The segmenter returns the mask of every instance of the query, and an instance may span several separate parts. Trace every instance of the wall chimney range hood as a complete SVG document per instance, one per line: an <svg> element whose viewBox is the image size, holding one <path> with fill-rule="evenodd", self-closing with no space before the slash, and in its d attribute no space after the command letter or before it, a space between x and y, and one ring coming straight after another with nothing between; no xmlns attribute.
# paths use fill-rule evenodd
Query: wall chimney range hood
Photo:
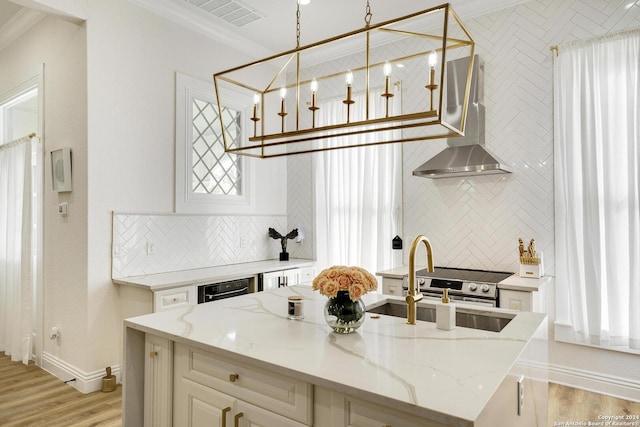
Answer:
<svg viewBox="0 0 640 427"><path fill-rule="evenodd" d="M474 59L470 96L464 136L446 139L448 147L413 171L413 175L432 179L480 175L512 173L510 167L494 155L488 152L484 147L485 137L484 77L484 61L476 55ZM456 127L460 124L469 57L447 62L447 75L449 84L447 88L447 104L448 114L458 116Z"/></svg>

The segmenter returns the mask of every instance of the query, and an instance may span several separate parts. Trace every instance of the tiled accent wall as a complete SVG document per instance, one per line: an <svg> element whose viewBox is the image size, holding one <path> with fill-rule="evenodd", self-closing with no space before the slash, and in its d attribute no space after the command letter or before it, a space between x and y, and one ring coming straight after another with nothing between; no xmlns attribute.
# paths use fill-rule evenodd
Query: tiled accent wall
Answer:
<svg viewBox="0 0 640 427"><path fill-rule="evenodd" d="M517 254L517 238L536 239L538 250L544 251L546 274L554 274L553 125L553 56L550 46L640 26L640 6L626 7L628 0L534 0L464 22L477 42L477 52L485 62L486 147L512 167L514 174L434 180L411 176L414 169L447 146L443 140L403 144L403 221L405 249L416 235L423 234L429 237L434 248L434 261L437 265L498 270L518 271ZM309 204L306 199L295 200L296 195L311 193L311 161L300 156L292 156L288 161L289 203L289 218L308 214L299 204ZM412 103L412 93L404 93L403 102ZM304 219L309 223L313 223L313 217ZM403 258L406 265L406 249Z"/></svg>
<svg viewBox="0 0 640 427"><path fill-rule="evenodd" d="M117 278L182 270L271 259L277 259L281 248L279 240L274 240L268 236L268 228L272 227L282 233L287 232L287 218L283 216L235 216L113 213L112 266L112 277ZM296 246L290 241L289 245Z"/></svg>

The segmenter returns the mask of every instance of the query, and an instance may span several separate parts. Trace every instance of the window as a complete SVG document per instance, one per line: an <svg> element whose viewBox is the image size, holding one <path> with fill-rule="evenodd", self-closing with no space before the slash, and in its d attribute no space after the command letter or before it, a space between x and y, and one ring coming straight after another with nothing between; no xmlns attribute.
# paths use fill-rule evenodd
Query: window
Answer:
<svg viewBox="0 0 640 427"><path fill-rule="evenodd" d="M560 340L634 352L640 352L640 242L640 129L638 125L640 106L640 29L563 46L554 63L554 120L556 260L556 305L557 309L556 338Z"/></svg>
<svg viewBox="0 0 640 427"><path fill-rule="evenodd" d="M316 259L318 265L322 268L337 264L356 265L371 271L388 268L394 265L395 257L401 256L400 251L392 251L391 240L396 235L400 235L402 186L402 153L400 144L380 145L314 153L315 226L317 243ZM343 117L345 107L340 97L320 104L320 123L337 122L336 117ZM355 121L365 117L365 93L355 93L353 98L356 102L352 114ZM371 97L373 99L371 112L374 117L381 117L385 111L385 103L380 91ZM394 87L397 92L390 105L391 111L400 111L401 92ZM355 142L365 143L376 135L367 134L351 136Z"/></svg>
<svg viewBox="0 0 640 427"><path fill-rule="evenodd" d="M181 74L176 74L176 212L225 214L237 212L239 207L250 207L251 201L248 180L248 159L224 151L224 142L219 127L219 110L216 103L213 83L204 82ZM225 100L226 107L221 112L228 136L227 143L233 147L243 139L246 115L245 107L251 103L239 98L235 100Z"/></svg>

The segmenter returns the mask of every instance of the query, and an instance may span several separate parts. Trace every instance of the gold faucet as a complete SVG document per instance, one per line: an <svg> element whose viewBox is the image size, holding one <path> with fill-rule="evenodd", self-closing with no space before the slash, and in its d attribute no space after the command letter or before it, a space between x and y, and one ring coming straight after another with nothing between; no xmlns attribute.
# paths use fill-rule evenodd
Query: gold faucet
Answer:
<svg viewBox="0 0 640 427"><path fill-rule="evenodd" d="M407 324L416 325L417 309L417 301L421 300L423 297L416 279L415 254L420 242L424 242L427 253L427 267L429 272L433 272L433 261L431 244L427 238L423 235L419 235L413 240L409 253L408 292L406 297L407 307Z"/></svg>

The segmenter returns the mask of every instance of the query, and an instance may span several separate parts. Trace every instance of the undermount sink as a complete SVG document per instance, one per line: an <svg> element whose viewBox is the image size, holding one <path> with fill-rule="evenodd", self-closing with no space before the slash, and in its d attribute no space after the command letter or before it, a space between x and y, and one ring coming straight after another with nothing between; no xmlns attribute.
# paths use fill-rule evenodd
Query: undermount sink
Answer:
<svg viewBox="0 0 640 427"><path fill-rule="evenodd" d="M494 332L500 332L515 316L515 314L507 313L487 312L466 308L456 307L456 326L460 327L484 330ZM386 300L388 301L380 305L369 308L366 311L373 314L378 314L407 318L407 306L405 302L400 300ZM436 310L434 305L417 304L417 320L435 323Z"/></svg>

